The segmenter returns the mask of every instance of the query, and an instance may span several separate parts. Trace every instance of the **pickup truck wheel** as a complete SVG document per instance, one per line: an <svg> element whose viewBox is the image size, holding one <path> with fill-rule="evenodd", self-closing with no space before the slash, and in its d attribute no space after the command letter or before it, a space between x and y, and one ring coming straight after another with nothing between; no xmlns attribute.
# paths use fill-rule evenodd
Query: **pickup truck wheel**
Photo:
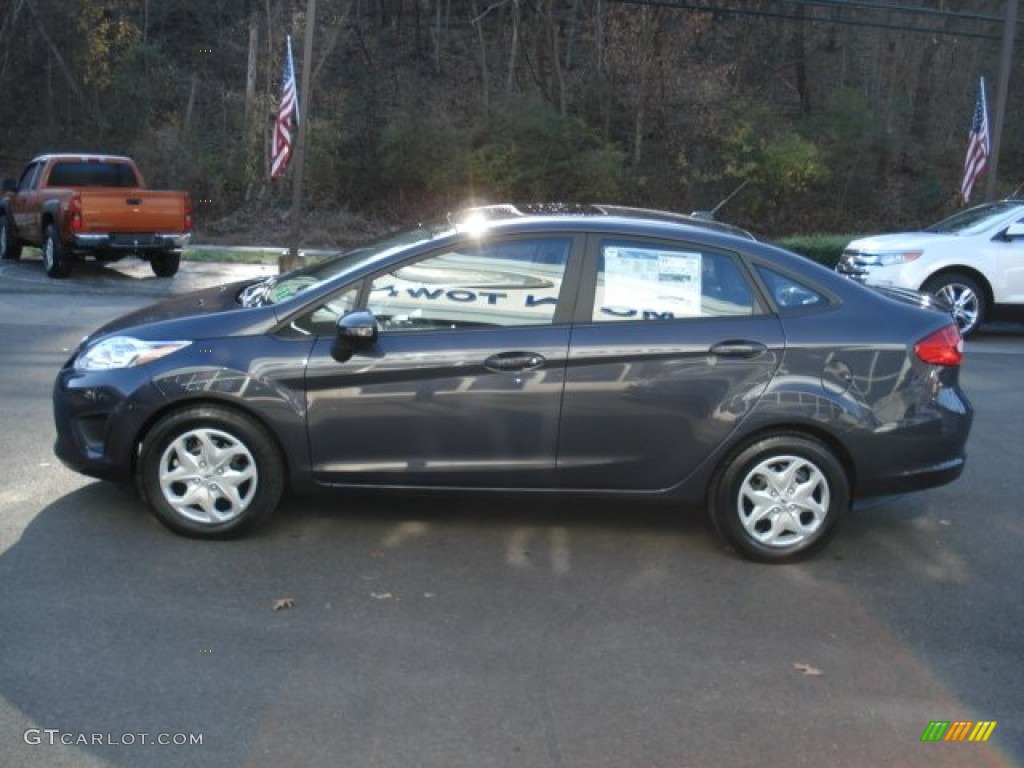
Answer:
<svg viewBox="0 0 1024 768"><path fill-rule="evenodd" d="M150 261L151 267L154 273L158 277L171 277L175 275L179 269L181 256L180 252L165 252L152 255Z"/></svg>
<svg viewBox="0 0 1024 768"><path fill-rule="evenodd" d="M61 241L54 225L49 223L46 227L42 250L45 269L48 276L54 278L65 278L71 273L71 260Z"/></svg>
<svg viewBox="0 0 1024 768"><path fill-rule="evenodd" d="M22 244L12 232L5 216L0 216L0 258L7 260L17 260L21 257Z"/></svg>

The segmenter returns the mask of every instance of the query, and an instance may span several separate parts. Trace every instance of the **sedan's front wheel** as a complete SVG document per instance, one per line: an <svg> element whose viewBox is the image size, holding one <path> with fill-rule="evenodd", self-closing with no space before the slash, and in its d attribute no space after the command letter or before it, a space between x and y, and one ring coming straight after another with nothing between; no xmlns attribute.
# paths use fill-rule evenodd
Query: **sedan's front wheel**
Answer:
<svg viewBox="0 0 1024 768"><path fill-rule="evenodd" d="M205 405L181 409L166 416L153 427L143 442L139 473L140 486L156 517L168 528L180 534L201 538L228 538L237 536L265 521L277 506L284 489L284 468L282 456L274 439L262 425L242 413L216 406Z"/></svg>
<svg viewBox="0 0 1024 768"><path fill-rule="evenodd" d="M839 518L849 505L849 485L845 471L832 452L818 441L794 434L765 438L748 446L732 457L719 476L711 499L711 516L716 529L725 542L749 559L773 563L789 561L809 554L823 545L833 533Z"/></svg>

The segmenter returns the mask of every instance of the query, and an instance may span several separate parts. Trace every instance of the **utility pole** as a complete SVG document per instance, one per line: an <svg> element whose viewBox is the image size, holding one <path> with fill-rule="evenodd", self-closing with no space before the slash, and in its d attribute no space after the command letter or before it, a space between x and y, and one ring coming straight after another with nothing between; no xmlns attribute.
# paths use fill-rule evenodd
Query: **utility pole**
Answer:
<svg viewBox="0 0 1024 768"><path fill-rule="evenodd" d="M995 196L1002 131L1005 119L1007 98L1017 20L1019 0L1008 0L1004 28L996 105L996 112L987 174L985 200L990 202Z"/></svg>
<svg viewBox="0 0 1024 768"><path fill-rule="evenodd" d="M307 0L306 26L303 53L300 109L304 110L304 114L300 113L296 146L292 201L290 215L289 254L279 259L279 272L285 272L303 265L299 253L299 245L301 234L302 197L306 141L311 114L310 103L312 50L315 24L315 10L316 0Z"/></svg>

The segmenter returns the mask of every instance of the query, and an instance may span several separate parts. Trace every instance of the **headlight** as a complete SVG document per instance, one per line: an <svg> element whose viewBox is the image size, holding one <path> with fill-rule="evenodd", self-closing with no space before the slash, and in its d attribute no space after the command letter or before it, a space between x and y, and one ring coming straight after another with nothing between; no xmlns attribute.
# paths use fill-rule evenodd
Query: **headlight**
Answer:
<svg viewBox="0 0 1024 768"><path fill-rule="evenodd" d="M125 368L143 365L188 346L192 341L147 341L125 336L116 336L104 340L84 352L75 360L74 367L78 370L103 370Z"/></svg>
<svg viewBox="0 0 1024 768"><path fill-rule="evenodd" d="M919 250L915 251L901 251L870 253L860 253L857 259L862 265L871 266L891 266L911 262L919 258L923 252Z"/></svg>

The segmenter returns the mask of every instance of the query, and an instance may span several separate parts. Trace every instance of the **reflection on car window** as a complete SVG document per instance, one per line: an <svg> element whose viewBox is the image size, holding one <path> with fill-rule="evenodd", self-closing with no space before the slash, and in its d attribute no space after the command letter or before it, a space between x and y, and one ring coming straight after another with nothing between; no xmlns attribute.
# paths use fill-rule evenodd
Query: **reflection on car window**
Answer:
<svg viewBox="0 0 1024 768"><path fill-rule="evenodd" d="M723 254L640 243L608 241L601 245L592 320L597 322L644 320L666 320L753 314L754 306L752 292L733 259Z"/></svg>
<svg viewBox="0 0 1024 768"><path fill-rule="evenodd" d="M383 238L280 276L275 276L248 288L240 298L244 306L255 306L282 303L301 293L320 286L328 281L361 268L374 261L386 258L393 253L407 247L430 240L450 230L422 225L416 228L389 235Z"/></svg>
<svg viewBox="0 0 1024 768"><path fill-rule="evenodd" d="M757 270L768 289L777 306L781 309L807 308L826 305L829 301L826 297L806 285L759 264Z"/></svg>
<svg viewBox="0 0 1024 768"><path fill-rule="evenodd" d="M308 311L291 321L282 331L283 336L301 337L314 336L326 336L335 334L338 319L354 309L358 291L358 286L350 286L341 293L330 297L325 301L317 305L312 311Z"/></svg>
<svg viewBox="0 0 1024 768"><path fill-rule="evenodd" d="M371 286L367 306L376 316L383 332L548 324L553 320L572 241L567 237L551 237L488 242L467 240L450 250L401 267L374 280Z"/></svg>

